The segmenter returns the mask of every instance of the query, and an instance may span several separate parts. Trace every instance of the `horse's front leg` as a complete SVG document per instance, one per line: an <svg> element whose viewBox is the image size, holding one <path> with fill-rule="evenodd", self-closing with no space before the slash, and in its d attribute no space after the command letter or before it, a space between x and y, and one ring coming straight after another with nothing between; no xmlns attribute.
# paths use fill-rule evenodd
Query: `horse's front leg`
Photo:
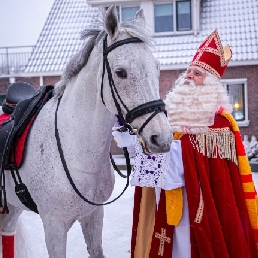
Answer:
<svg viewBox="0 0 258 258"><path fill-rule="evenodd" d="M86 217L82 219L79 220L79 221L81 225L87 247L88 252L90 256L90 258L104 258L102 246L102 235L103 221L104 211L103 207L97 207L93 212Z"/></svg>
<svg viewBox="0 0 258 258"><path fill-rule="evenodd" d="M6 214L2 215L2 220L1 231L7 233L11 233L16 231L16 227L17 221L19 217L23 210L23 209L16 207L9 203L8 202L9 214Z"/></svg>
<svg viewBox="0 0 258 258"><path fill-rule="evenodd" d="M61 214L58 216L48 215L44 215L40 214L40 215L42 219L45 233L45 237L46 245L48 250L49 258L65 258L66 256L67 233L71 225L65 221L64 220Z"/></svg>

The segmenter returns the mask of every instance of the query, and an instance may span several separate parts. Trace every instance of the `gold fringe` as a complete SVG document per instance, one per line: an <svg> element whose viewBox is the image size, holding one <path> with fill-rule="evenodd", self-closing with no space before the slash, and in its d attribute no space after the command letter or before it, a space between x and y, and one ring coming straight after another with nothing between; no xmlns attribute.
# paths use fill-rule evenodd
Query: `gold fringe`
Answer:
<svg viewBox="0 0 258 258"><path fill-rule="evenodd" d="M215 129L209 128L209 130L207 133L203 133L197 134L195 136L191 134L189 136L191 142L194 148L196 148L198 152L210 158L216 158L218 157L222 159L226 159L230 160L236 164L237 166L238 164L235 145L235 138L234 133L230 131L230 129L226 127L227 128L221 128Z"/></svg>

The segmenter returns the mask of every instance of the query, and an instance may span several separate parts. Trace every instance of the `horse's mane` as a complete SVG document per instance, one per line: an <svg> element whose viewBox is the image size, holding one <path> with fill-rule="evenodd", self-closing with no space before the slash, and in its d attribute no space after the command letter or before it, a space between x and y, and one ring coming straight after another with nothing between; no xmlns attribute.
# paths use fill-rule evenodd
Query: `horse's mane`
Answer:
<svg viewBox="0 0 258 258"><path fill-rule="evenodd" d="M71 57L66 66L61 77L60 81L56 83L55 88L55 96L61 96L65 89L67 83L75 76L76 76L87 63L90 55L94 47L98 44L100 40L104 38L106 34L106 30L94 29L86 29L82 31L80 39L84 41L82 48L75 55ZM126 21L122 22L119 26L119 31L124 31L131 35L140 39L151 47L153 44L153 40L148 31L142 25L138 23L133 20L129 20L131 21ZM104 23L99 26L103 27Z"/></svg>

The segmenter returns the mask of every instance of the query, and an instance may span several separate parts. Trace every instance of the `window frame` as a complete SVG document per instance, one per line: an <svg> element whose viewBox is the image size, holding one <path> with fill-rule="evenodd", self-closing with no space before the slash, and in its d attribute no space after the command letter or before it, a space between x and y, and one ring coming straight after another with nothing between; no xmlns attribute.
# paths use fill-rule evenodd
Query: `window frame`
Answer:
<svg viewBox="0 0 258 258"><path fill-rule="evenodd" d="M245 119L242 121L236 121L239 127L245 127L249 126L250 122L250 120L248 118L248 90L247 79L245 78L242 78L238 79L222 79L221 82L224 86L224 87L228 85L237 84L243 84L244 86L244 103L245 107L244 108L245 112L244 113Z"/></svg>
<svg viewBox="0 0 258 258"><path fill-rule="evenodd" d="M175 27L176 25L176 31L178 32L187 31L187 32L192 30L193 25L192 16L192 1L190 0L182 0L180 1L175 1L176 8L175 12L176 10L176 22ZM189 2L190 4L190 28L192 29L188 30L177 30L178 28L178 3L181 2Z"/></svg>
<svg viewBox="0 0 258 258"><path fill-rule="evenodd" d="M189 0L190 2L190 16L191 16L190 20L191 28L190 30L186 30L178 31L177 28L177 2L184 2L189 1L187 0L179 0L161 1L157 1L157 0L153 2L153 36L162 36L179 35L183 35L194 34L194 28L193 14L194 12L193 7L192 0ZM173 31L163 32L157 32L156 33L155 28L155 5L161 5L164 4L173 4Z"/></svg>

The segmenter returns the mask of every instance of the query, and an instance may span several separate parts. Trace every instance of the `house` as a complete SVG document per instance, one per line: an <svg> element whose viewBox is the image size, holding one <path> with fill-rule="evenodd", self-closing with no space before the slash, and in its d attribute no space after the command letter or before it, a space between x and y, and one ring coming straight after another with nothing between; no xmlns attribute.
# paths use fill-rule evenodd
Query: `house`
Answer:
<svg viewBox="0 0 258 258"><path fill-rule="evenodd" d="M187 68L200 43L214 30L218 29L223 45L229 44L233 52L233 56L226 71L221 80L228 90L234 109L233 114L239 125L242 136L248 135L250 140L252 135L258 136L258 88L257 84L258 80L258 4L257 0L248 0L244 1L236 0L135 0L55 0L48 17L24 72L6 75L0 75L0 93L4 95L7 85L11 82L21 80L26 81L37 87L43 84L53 84L58 81L68 59L80 48L81 44L79 37L82 30L89 26L97 26L95 22L109 6L115 4L120 21L133 18L135 14L140 8L144 9L147 25L156 43L153 54L159 59L161 65L160 88L161 98L165 95L181 72Z"/></svg>

